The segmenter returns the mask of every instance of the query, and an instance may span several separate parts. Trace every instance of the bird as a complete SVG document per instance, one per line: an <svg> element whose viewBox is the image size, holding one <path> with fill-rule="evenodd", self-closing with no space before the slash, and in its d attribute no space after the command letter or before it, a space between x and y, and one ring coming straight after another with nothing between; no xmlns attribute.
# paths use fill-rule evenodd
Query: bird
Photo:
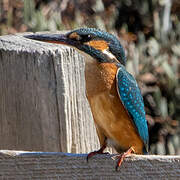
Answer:
<svg viewBox="0 0 180 180"><path fill-rule="evenodd" d="M79 51L85 58L85 72L86 94L92 113L96 129L100 144L100 149L89 153L87 156L87 160L97 154L103 154L106 147L112 147L120 154L118 160L116 167L116 171L120 167L125 157L133 153L136 154L148 154L149 135L143 99L141 93L141 92L135 79L126 69L126 57L124 49L116 36L107 32L94 28L79 28L63 34L58 33L52 34L36 34L25 35L26 38L51 43L67 45Z"/></svg>

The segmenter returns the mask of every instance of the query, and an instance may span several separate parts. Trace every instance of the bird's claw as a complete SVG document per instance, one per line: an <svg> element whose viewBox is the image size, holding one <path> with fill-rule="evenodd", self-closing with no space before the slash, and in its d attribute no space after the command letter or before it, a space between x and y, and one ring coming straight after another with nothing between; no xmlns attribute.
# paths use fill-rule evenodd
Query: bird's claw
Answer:
<svg viewBox="0 0 180 180"><path fill-rule="evenodd" d="M86 160L87 158L87 163L89 159L90 158L97 154L106 154L107 155L111 153L107 152L103 152L100 150L92 152L91 152L88 154Z"/></svg>
<svg viewBox="0 0 180 180"><path fill-rule="evenodd" d="M114 158L119 157L119 159L116 165L116 169L115 167L116 171L118 171L118 169L121 165L123 161L125 158L126 157L134 152L135 152L132 146L131 148L130 148L125 152L121 155L113 156L116 157Z"/></svg>

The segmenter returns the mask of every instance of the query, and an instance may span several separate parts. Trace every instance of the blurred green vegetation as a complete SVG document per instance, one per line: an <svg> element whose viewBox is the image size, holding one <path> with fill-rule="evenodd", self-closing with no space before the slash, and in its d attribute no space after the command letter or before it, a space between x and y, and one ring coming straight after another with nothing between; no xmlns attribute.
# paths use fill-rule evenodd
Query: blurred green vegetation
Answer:
<svg viewBox="0 0 180 180"><path fill-rule="evenodd" d="M0 35L29 31L47 31L66 30L81 27L95 27L112 33L117 35L126 50L127 58L127 67L128 71L135 75L139 83L143 95L149 128L150 136L150 149L152 154L180 154L180 65L180 0L89 0L83 0L79 1L73 0L12 0L0 0Z"/></svg>

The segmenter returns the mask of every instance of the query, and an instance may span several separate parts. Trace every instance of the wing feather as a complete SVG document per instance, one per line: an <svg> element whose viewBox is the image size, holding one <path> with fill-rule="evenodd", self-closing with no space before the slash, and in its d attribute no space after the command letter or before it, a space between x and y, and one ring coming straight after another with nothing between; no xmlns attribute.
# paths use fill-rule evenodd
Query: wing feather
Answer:
<svg viewBox="0 0 180 180"><path fill-rule="evenodd" d="M118 68L116 76L117 84L117 90L121 100L124 106L125 107L132 118L133 121L137 129L140 136L144 143L146 149L148 152L148 143L149 139L147 123L145 116L145 113L143 99L140 90L136 81L132 75L126 71L126 70L122 65Z"/></svg>

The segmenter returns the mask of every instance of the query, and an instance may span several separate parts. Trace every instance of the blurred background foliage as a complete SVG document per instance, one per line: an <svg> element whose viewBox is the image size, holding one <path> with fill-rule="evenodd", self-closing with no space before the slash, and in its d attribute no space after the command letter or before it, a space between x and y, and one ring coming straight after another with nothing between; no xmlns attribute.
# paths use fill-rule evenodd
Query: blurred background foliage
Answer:
<svg viewBox="0 0 180 180"><path fill-rule="evenodd" d="M143 95L149 128L150 136L150 150L152 154L180 154L180 20L180 0L89 0L0 0L0 35L10 34L19 32L32 31L46 31L67 30L82 27L95 27L112 33L117 35L126 50L127 58L127 68L137 79Z"/></svg>

